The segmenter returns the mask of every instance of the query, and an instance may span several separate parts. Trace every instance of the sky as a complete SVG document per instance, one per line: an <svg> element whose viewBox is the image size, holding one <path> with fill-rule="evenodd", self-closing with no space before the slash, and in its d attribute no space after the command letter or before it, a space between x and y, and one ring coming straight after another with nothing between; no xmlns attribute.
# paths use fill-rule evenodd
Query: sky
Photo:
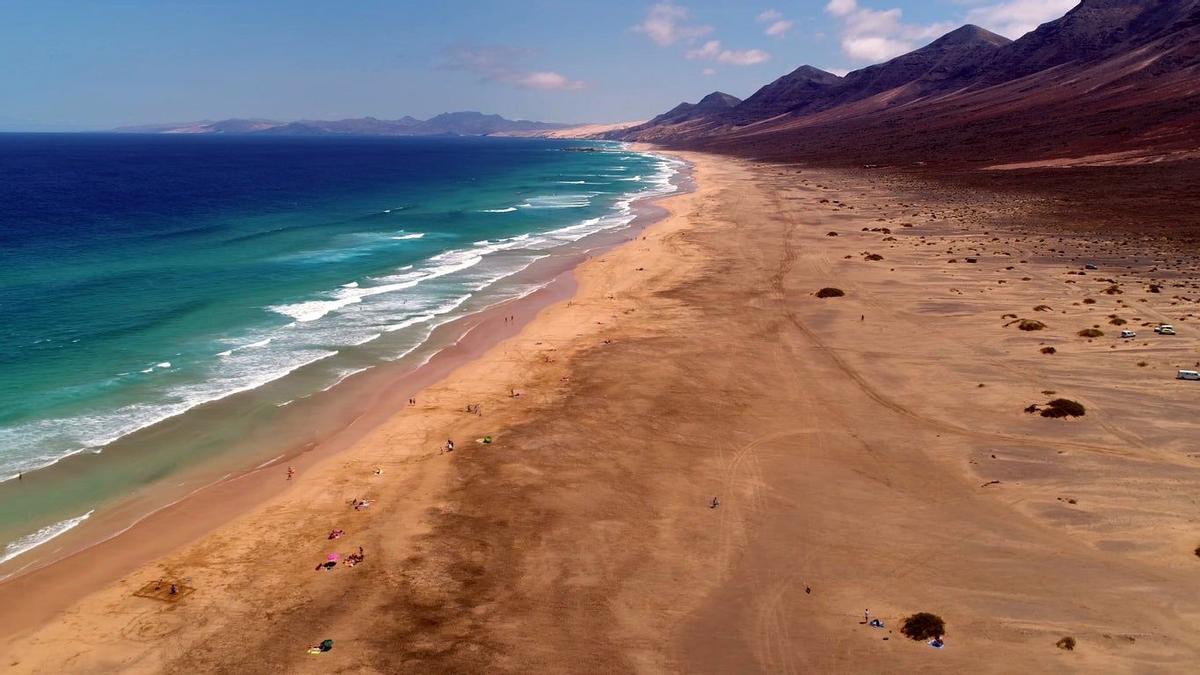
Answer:
<svg viewBox="0 0 1200 675"><path fill-rule="evenodd" d="M717 89L743 98L778 77L806 63L840 74L908 52L963 24L974 23L1014 39L1073 8L1078 0L685 0L676 2L552 0L287 0L0 0L0 130L60 130L105 129L121 125L231 118L310 119L429 117L446 111L477 110L515 118L567 122L611 122L641 120Z"/></svg>

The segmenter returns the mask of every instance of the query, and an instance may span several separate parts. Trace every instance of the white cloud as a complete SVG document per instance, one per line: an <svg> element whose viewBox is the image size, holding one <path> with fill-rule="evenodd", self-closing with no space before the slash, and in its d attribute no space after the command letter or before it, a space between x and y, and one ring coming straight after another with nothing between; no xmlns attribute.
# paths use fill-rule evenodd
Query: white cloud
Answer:
<svg viewBox="0 0 1200 675"><path fill-rule="evenodd" d="M783 37L794 26L794 22L789 20L779 20L772 23L765 31L766 35L774 37Z"/></svg>
<svg viewBox="0 0 1200 675"><path fill-rule="evenodd" d="M1041 24L1060 17L1078 4L1078 0L1006 0L1006 1L974 8L967 13L967 22L977 24L1005 36L1015 39L1031 31Z"/></svg>
<svg viewBox="0 0 1200 675"><path fill-rule="evenodd" d="M721 44L719 40L712 40L705 43L699 48L687 51L685 55L687 59L715 59L720 52L721 48Z"/></svg>
<svg viewBox="0 0 1200 675"><path fill-rule="evenodd" d="M706 68L701 71L704 76L712 76L717 74L716 70L712 68Z"/></svg>
<svg viewBox="0 0 1200 675"><path fill-rule="evenodd" d="M774 9L770 9L760 13L756 18L757 22L769 24L763 34L773 37L783 37L794 27L794 22L790 20L786 20L781 12Z"/></svg>
<svg viewBox="0 0 1200 675"><path fill-rule="evenodd" d="M447 51L440 66L445 69L466 71L478 76L480 81L499 83L520 88L543 90L577 91L586 87L586 82L574 80L555 71L530 71L520 67L520 63L534 54L530 50L501 47L461 47Z"/></svg>
<svg viewBox="0 0 1200 675"><path fill-rule="evenodd" d="M710 26L689 24L690 13L687 8L666 1L652 6L643 22L632 27L635 32L643 33L659 46L669 46L681 41L690 43L712 31Z"/></svg>
<svg viewBox="0 0 1200 675"><path fill-rule="evenodd" d="M876 10L859 6L856 0L830 0L825 10L842 21L841 42L843 52L853 60L873 62L884 61L910 51L931 40L953 29L956 25L948 21L924 25L904 23L902 9Z"/></svg>
<svg viewBox="0 0 1200 675"><path fill-rule="evenodd" d="M831 0L826 7L827 12L835 16L846 16L857 9L857 4L856 0Z"/></svg>
<svg viewBox="0 0 1200 675"><path fill-rule="evenodd" d="M750 49L748 50L724 50L718 55L717 60L721 63L743 66L756 65L770 60L770 54L762 50L756 49Z"/></svg>
<svg viewBox="0 0 1200 675"><path fill-rule="evenodd" d="M583 89L585 85L582 81L569 79L565 76L553 71L539 71L517 76L513 79L511 83L524 88L546 90L566 90L571 91Z"/></svg>
<svg viewBox="0 0 1200 675"><path fill-rule="evenodd" d="M692 60L714 60L720 63L742 66L756 65L768 61L771 57L767 52L758 49L740 50L733 50L723 49L720 40L710 40L698 48L687 51L685 57Z"/></svg>

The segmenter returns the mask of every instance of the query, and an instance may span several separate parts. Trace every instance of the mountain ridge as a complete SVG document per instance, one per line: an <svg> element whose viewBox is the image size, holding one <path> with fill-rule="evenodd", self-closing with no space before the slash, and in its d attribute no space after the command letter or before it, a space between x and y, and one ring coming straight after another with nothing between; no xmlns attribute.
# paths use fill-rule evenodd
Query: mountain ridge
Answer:
<svg viewBox="0 0 1200 675"><path fill-rule="evenodd" d="M300 120L284 122L274 120L233 118L224 120L130 126L113 129L113 133L262 135L300 135L307 136L332 135L389 136L485 136L499 134L554 131L568 128L572 125L524 120L509 120L499 115L468 111L441 113L425 121L406 116L393 120L379 119L371 116L336 120Z"/></svg>
<svg viewBox="0 0 1200 675"><path fill-rule="evenodd" d="M681 124L659 120L609 137L779 160L821 161L845 164L916 163L943 162L975 167L1118 152L1137 157L1186 157L1200 150L1200 0L1085 0L1069 12L1012 41L973 25L963 26L910 53L837 77L806 65L767 85L733 109Z"/></svg>

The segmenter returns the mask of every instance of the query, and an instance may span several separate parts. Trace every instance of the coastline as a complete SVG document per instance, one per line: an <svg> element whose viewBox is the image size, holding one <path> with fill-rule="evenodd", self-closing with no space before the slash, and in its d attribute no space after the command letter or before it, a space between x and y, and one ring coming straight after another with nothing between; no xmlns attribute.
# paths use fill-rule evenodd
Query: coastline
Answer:
<svg viewBox="0 0 1200 675"><path fill-rule="evenodd" d="M14 672L624 672L1184 672L1197 659L1194 496L1200 485L1194 411L1200 389L1174 380L1175 367L1195 359L1194 307L1149 287L1156 280L1196 284L1197 265L1165 262L1102 238L1056 236L1004 225L1021 203L981 204L931 198L877 173L840 172L681 152L694 166L697 190L662 202L670 214L633 240L579 265L572 300L551 305L513 336L421 393L419 409L401 412L344 452L307 468L281 496L82 599L53 621L11 643L7 666ZM945 650L903 637L898 628L914 612L933 612L946 619ZM1174 322L1180 335L1119 340L1111 316L1133 323ZM1049 419L1023 410L1056 395L1087 406L1082 419ZM196 589L173 604L132 596L158 578ZM361 546L366 563L324 572L312 566ZM1045 321L1036 333L1010 327L1012 313ZM332 652L310 656L307 646L334 639ZM1110 332L1095 339L1077 333L1091 324ZM820 299L817 290L835 285L845 295ZM464 413L466 403L483 403L483 417ZM438 451L448 437L457 441L453 454ZM865 624L863 607L886 627Z"/></svg>
<svg viewBox="0 0 1200 675"><path fill-rule="evenodd" d="M628 225L595 233L571 243L517 273L517 277L535 285L534 290L439 324L412 355L416 361L381 365L350 375L304 401L319 410L333 409L342 411L319 426L320 434L303 443L292 443L284 452L253 467L227 472L224 466L201 463L172 478L176 496L147 510L145 503L153 503L153 494L112 508L87 519L91 531L70 530L52 540L44 553L64 552L49 560L33 559L9 570L0 582L0 642L30 630L49 619L79 597L103 587L148 562L177 550L285 495L291 483L279 480L283 467L292 465L302 473L338 458L391 419L412 412L406 402L516 336L546 308L570 300L576 292L575 270L580 264L629 241L667 215L658 202L693 190L691 167L684 163L671 179L676 191L633 198L630 204L634 218ZM66 463L46 467L49 471L73 469L68 457ZM180 495L178 486L192 485ZM162 483L160 490L173 488Z"/></svg>

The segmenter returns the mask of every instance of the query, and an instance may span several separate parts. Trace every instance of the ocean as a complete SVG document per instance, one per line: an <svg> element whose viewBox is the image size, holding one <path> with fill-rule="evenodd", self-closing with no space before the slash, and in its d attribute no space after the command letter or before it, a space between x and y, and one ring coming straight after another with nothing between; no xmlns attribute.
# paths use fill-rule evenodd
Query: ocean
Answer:
<svg viewBox="0 0 1200 675"><path fill-rule="evenodd" d="M0 564L19 558L106 508L217 454L231 452L276 410L334 386L351 375L416 354L437 325L536 289L520 272L564 245L630 225L633 199L672 191L676 162L615 144L523 139L299 138L58 134L0 134ZM202 412L218 402L245 391L254 394L220 424L209 424ZM77 463L37 490L17 489L57 464ZM152 434L170 422L170 433Z"/></svg>

